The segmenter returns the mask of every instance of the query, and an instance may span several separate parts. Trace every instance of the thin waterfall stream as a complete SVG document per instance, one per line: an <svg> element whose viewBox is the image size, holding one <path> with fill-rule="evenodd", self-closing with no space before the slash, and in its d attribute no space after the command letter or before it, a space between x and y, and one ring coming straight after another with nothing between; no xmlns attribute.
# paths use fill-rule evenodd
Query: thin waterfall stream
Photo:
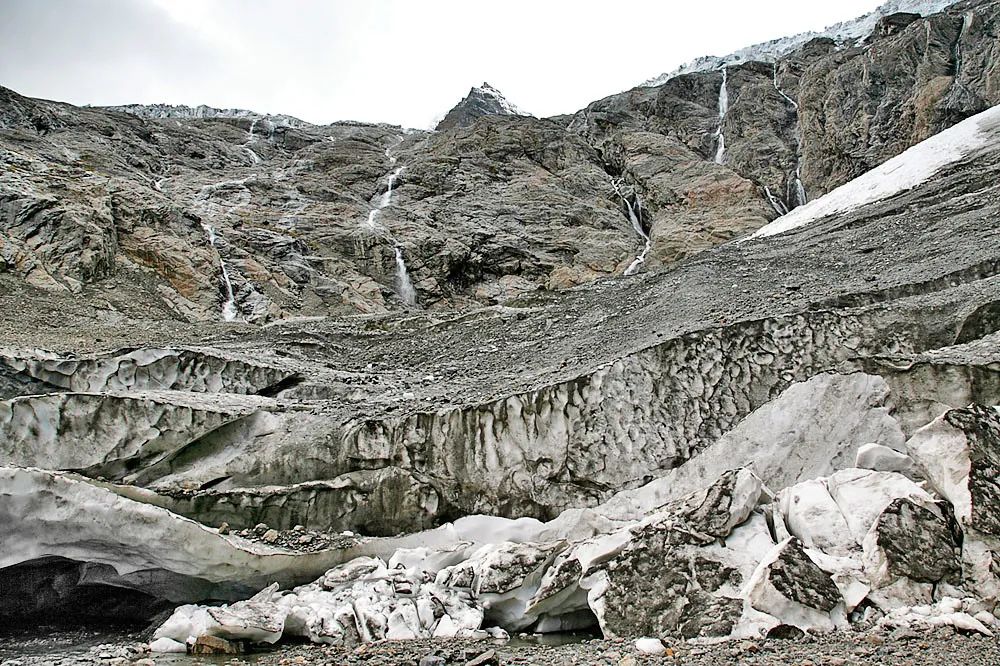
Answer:
<svg viewBox="0 0 1000 666"><path fill-rule="evenodd" d="M261 159L257 153L250 147L255 141L255 134L254 136L255 127L258 121L257 119L253 119L250 126L248 139L243 147L244 151L249 155L254 165L260 164Z"/></svg>
<svg viewBox="0 0 1000 666"><path fill-rule="evenodd" d="M202 221L202 227L206 233L211 247L218 253L226 300L223 304L222 311L223 320L228 322L237 320L239 314L233 287L226 262L218 251L216 243L216 233L213 226Z"/></svg>
<svg viewBox="0 0 1000 666"><path fill-rule="evenodd" d="M783 91L778 84L777 73L777 62L773 62L773 86L782 98L789 103L796 113L796 163L788 200L794 204L791 208L803 205L809 201L801 178L801 138L798 126L798 117L799 107L798 103ZM768 191L767 194L770 201L772 194ZM789 208L784 206L785 210L784 214L788 212ZM774 207L774 201L771 202Z"/></svg>
<svg viewBox="0 0 1000 666"><path fill-rule="evenodd" d="M635 200L634 202L627 198L621 190L621 184L619 180L613 179L612 184L616 194L620 197L626 208L627 214L634 231L637 233L644 242L643 248L640 253L630 264L623 273L626 276L635 275L644 264L647 256L651 248L651 238L641 225L641 201L636 193L634 196Z"/></svg>
<svg viewBox="0 0 1000 666"><path fill-rule="evenodd" d="M714 161L718 164L724 164L725 147L724 124L729 104L728 100L727 79L727 69L724 65L721 69L722 77L718 101L718 110L719 122L715 137L717 143L717 147Z"/></svg>
<svg viewBox="0 0 1000 666"><path fill-rule="evenodd" d="M387 228L377 220L383 208L390 207L395 184L405 169L405 165L394 169L388 176L386 190L380 195L373 208L368 213L364 226L367 231L382 237L392 244L395 258L396 272L394 281L395 291L397 295L406 305L413 306L417 304L417 294L409 275L401 247ZM391 153L392 147L386 149L386 155L393 166L397 161L397 157Z"/></svg>

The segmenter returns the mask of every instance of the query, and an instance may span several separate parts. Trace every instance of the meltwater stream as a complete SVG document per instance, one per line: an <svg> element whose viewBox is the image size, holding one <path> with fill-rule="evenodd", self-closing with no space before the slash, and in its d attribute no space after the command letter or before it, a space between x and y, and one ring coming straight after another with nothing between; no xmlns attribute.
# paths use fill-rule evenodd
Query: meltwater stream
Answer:
<svg viewBox="0 0 1000 666"><path fill-rule="evenodd" d="M406 167L400 166L391 172L388 177L387 188L379 197L374 208L369 211L365 224L366 229L370 232L381 236L392 243L395 257L396 271L394 283L396 293L403 302L408 305L416 305L416 292L406 266L401 248L386 227L378 222L378 217L382 210L390 205L395 183ZM397 161L388 148L386 154L392 164Z"/></svg>
<svg viewBox="0 0 1000 666"><path fill-rule="evenodd" d="M725 149L724 124L725 118L728 111L727 69L724 65L721 69L722 77L718 101L718 108L719 122L716 134L717 147L714 161L718 164L722 164L724 160Z"/></svg>
<svg viewBox="0 0 1000 666"><path fill-rule="evenodd" d="M651 238L642 227L640 215L641 215L641 201L636 194L634 203L623 194L620 188L620 182L617 180L612 180L612 184L616 193L622 200L625 205L630 222L634 230L644 242L643 248L639 255L631 262L624 272L626 276L634 275L642 267L651 248Z"/></svg>
<svg viewBox="0 0 1000 666"><path fill-rule="evenodd" d="M774 195L768 186L764 187L765 194L772 207L779 216L787 214L788 210L784 203Z"/></svg>
<svg viewBox="0 0 1000 666"><path fill-rule="evenodd" d="M253 119L250 126L248 139L243 147L244 151L249 155L254 165L260 164L261 159L255 151L250 147L255 141L254 131L257 123L257 119Z"/></svg>
<svg viewBox="0 0 1000 666"><path fill-rule="evenodd" d="M225 293L227 298L223 305L222 312L223 319L226 321L235 321L238 315L238 311L233 288L226 263L219 252L219 258ZM214 228L210 225L203 222L202 226L208 238L210 245L218 254L218 249L216 246L216 236Z"/></svg>
<svg viewBox="0 0 1000 666"><path fill-rule="evenodd" d="M795 202L793 208L799 206L804 205L808 200L804 186L801 180L801 138L798 134L799 130L797 130L796 166L791 186L793 196L789 196L787 200ZM773 64L773 85L775 89L783 99L789 103L796 113L797 123L798 121L798 112L799 108L797 102L784 92L779 86L777 76L777 62ZM767 195L770 200L772 196L768 190ZM778 209L771 200L772 206ZM785 212L788 213L787 206ZM779 211L779 214L784 214Z"/></svg>

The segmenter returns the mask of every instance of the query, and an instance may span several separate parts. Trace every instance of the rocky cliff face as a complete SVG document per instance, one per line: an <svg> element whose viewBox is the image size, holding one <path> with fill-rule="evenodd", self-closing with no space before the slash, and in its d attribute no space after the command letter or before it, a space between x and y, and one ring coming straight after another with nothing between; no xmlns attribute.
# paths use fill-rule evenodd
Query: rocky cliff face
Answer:
<svg viewBox="0 0 1000 666"><path fill-rule="evenodd" d="M272 642L285 635L337 643L597 628L607 636L734 638L869 626L950 626L990 634L1000 623L995 473L999 452L1000 118L993 53L998 4L979 1L928 17L888 16L864 42L845 47L814 39L773 63L750 62L690 73L598 101L570 117L542 119L488 111L469 123L425 133L358 123L284 125L269 116L153 117L27 99L5 90L0 101L0 200L4 223L0 244L0 428L0 527L11 537L0 551L0 583L25 591L0 600L0 617L73 612L89 603L81 581L108 591L109 612L146 617L183 601L231 601L227 608L183 606L157 631L159 649L180 649L201 636Z"/></svg>
<svg viewBox="0 0 1000 666"><path fill-rule="evenodd" d="M512 301L538 290L556 290L631 271L664 268L760 226L810 198L817 197L913 145L998 101L995 2L958 3L942 13L881 24L869 37L845 43L817 37L771 62L741 61L677 76L656 87L638 88L591 104L570 118L536 119L521 115L488 85L473 90L433 134L350 122L321 127L284 117L233 110L156 106L85 109L3 93L3 262L6 271L53 294L122 293L119 309L141 303L140 311L185 321L219 319L227 303L241 321L265 321L285 316L383 312L417 305L436 310ZM414 293L403 295L399 286L403 269Z"/></svg>

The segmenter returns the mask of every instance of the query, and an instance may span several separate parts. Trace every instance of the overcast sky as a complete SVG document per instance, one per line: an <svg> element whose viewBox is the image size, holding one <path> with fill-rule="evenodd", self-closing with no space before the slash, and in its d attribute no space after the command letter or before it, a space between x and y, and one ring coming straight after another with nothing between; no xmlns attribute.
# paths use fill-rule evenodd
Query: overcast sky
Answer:
<svg viewBox="0 0 1000 666"><path fill-rule="evenodd" d="M723 55L756 42L825 26L871 11L879 0L806 1L802 0L685 0L335 0L0 0L0 83L23 94L81 104L167 103L247 108L263 112L288 113L317 124L348 119L428 127L472 87L487 80L521 108L540 117L571 112L598 98L626 89L700 55Z"/></svg>

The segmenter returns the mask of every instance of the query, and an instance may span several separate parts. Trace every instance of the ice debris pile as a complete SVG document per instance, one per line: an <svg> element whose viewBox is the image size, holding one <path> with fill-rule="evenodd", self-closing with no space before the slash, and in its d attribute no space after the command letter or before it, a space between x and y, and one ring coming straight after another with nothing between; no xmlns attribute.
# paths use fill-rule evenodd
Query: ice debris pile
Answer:
<svg viewBox="0 0 1000 666"><path fill-rule="evenodd" d="M249 599L218 607L183 605L157 630L154 650L181 650L201 636L272 643L284 636L304 637L315 642L347 645L376 640L466 636L500 636L512 631L554 632L597 626L606 637L651 636L709 640L763 636L792 627L805 632L826 632L858 626L927 627L946 625L991 636L1000 624L1000 493L1000 409L975 405L948 411L912 435L901 452L875 443L859 447L854 467L795 483L774 494L750 466L726 471L710 486L660 506L646 498L644 518L623 523L608 516L608 505L568 511L548 523L470 516L450 530L461 537L450 543L428 537L429 546L399 548L386 557L362 556L331 569L316 581L282 593L274 584Z"/></svg>

